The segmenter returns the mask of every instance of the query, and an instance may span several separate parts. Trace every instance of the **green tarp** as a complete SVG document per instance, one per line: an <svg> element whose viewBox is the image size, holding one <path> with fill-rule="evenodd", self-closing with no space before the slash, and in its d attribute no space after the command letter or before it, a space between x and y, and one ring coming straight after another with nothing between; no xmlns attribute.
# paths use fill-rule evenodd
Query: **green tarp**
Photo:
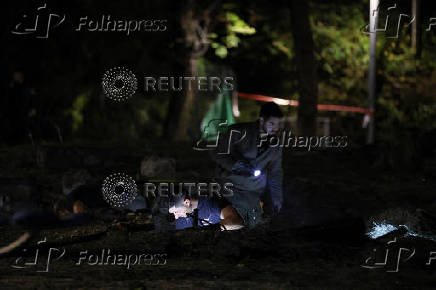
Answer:
<svg viewBox="0 0 436 290"><path fill-rule="evenodd" d="M235 120L232 111L232 100L231 91L226 89L222 89L217 98L215 102L213 102L201 123L202 140L210 141L215 140L218 132L222 132L226 131L228 125L234 124Z"/></svg>

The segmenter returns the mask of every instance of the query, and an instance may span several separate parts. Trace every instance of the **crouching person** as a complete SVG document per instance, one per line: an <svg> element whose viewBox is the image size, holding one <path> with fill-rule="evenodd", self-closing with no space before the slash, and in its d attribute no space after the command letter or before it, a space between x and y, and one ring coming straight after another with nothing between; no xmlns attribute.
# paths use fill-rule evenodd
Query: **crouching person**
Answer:
<svg viewBox="0 0 436 290"><path fill-rule="evenodd" d="M262 104L258 120L252 122L235 124L229 126L226 133L218 136L216 149L210 151L212 159L217 164L216 179L220 184L231 183L233 194L225 197L232 205L243 219L246 226L253 227L261 223L263 211L261 207L261 196L266 192L270 193L272 204L272 211L277 215L280 211L283 203L282 182L283 177L282 162L282 148L273 144L272 140L277 140L279 136L279 123L283 115L278 105L272 102Z"/></svg>
<svg viewBox="0 0 436 290"><path fill-rule="evenodd" d="M199 227L215 225L219 225L222 230L237 230L243 228L243 221L235 209L229 204L224 201L216 199L201 197L196 198L180 197L169 209L169 213L174 215L175 219L175 229L177 230L194 227L194 222L196 219Z"/></svg>

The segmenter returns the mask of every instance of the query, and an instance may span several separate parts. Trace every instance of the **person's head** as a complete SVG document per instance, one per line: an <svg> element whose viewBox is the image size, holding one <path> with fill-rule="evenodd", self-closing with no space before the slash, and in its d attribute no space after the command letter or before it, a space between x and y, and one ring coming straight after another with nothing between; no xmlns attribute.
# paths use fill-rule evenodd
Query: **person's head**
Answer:
<svg viewBox="0 0 436 290"><path fill-rule="evenodd" d="M169 208L169 213L174 214L176 220L177 219L183 217L187 217L187 213L192 213L197 206L197 201L198 200L190 198L182 197L176 201L174 205Z"/></svg>
<svg viewBox="0 0 436 290"><path fill-rule="evenodd" d="M60 216L67 216L71 214L71 210L69 208L69 204L67 198L63 195L59 195L61 196L57 197L53 205L53 208L54 212Z"/></svg>
<svg viewBox="0 0 436 290"><path fill-rule="evenodd" d="M273 135L277 133L279 129L279 124L280 120L283 116L283 114L281 110L277 104L273 102L267 102L262 105L260 112L259 121L260 129L262 133L266 133L270 135Z"/></svg>

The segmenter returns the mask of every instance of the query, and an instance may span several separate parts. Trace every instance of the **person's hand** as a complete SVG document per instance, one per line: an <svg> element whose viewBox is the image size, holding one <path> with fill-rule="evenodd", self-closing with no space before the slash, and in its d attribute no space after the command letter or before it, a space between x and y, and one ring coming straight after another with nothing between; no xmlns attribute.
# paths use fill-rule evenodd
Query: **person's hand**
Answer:
<svg viewBox="0 0 436 290"><path fill-rule="evenodd" d="M233 171L242 174L246 174L251 175L253 170L253 168L249 162L244 160L239 160L233 165L232 170Z"/></svg>

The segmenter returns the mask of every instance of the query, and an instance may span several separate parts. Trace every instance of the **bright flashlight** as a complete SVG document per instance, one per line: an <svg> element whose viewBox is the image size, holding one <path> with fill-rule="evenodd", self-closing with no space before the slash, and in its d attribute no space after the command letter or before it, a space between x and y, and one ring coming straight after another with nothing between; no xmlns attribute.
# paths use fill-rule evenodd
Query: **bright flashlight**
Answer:
<svg viewBox="0 0 436 290"><path fill-rule="evenodd" d="M261 170L257 169L255 171L254 169L253 175L256 177L260 175L261 174Z"/></svg>

